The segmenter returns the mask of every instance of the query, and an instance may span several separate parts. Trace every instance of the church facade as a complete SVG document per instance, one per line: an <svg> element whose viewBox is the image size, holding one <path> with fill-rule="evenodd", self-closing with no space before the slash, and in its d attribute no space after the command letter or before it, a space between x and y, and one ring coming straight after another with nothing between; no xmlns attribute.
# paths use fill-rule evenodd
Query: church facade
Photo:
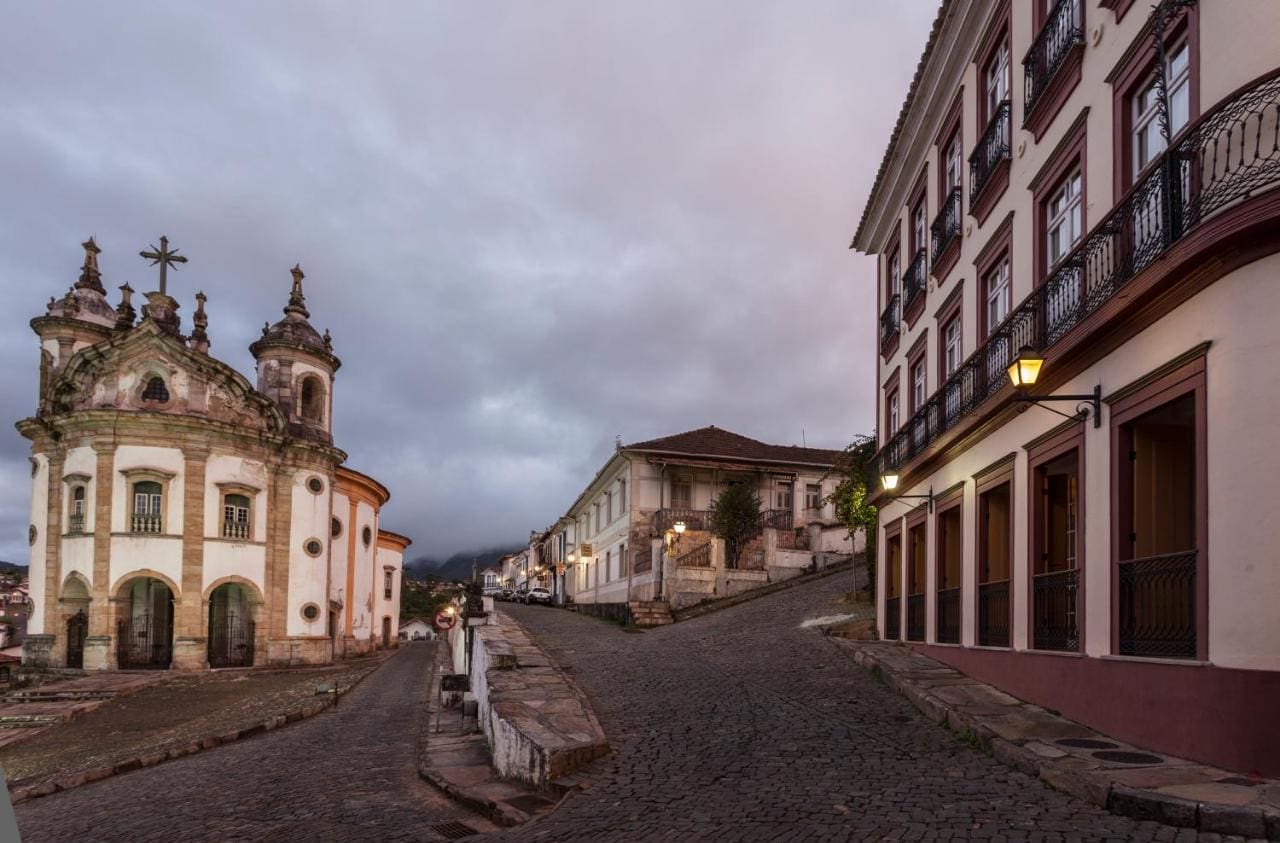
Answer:
<svg viewBox="0 0 1280 843"><path fill-rule="evenodd" d="M257 363L257 385L211 355L205 295L197 294L190 335L183 335L178 303L167 292L166 271L182 261L162 237L160 249L142 255L160 265L160 291L146 294L139 318L127 283L116 306L108 303L93 239L84 244L85 260L76 284L30 323L40 342L40 382L37 412L16 425L32 444L30 552L31 611L24 664L87 669L186 669L314 664L390 646L397 640L401 563L410 539L379 529L379 513L391 495L379 482L344 465L347 456L332 440L334 377L341 364L329 336L313 329L303 293L303 272L296 265L285 314L249 347Z"/></svg>

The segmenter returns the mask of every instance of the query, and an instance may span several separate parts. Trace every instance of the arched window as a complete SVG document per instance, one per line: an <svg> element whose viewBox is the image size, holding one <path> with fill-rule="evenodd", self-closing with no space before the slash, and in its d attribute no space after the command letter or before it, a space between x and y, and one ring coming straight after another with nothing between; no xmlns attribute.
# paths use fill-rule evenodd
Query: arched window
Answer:
<svg viewBox="0 0 1280 843"><path fill-rule="evenodd" d="M250 539L250 520L251 502L249 497L239 494L227 494L224 499L224 516L223 537L243 541Z"/></svg>
<svg viewBox="0 0 1280 843"><path fill-rule="evenodd" d="M133 497L132 532L151 533L163 533L162 522L163 487L159 482L149 481L143 481L133 484Z"/></svg>
<svg viewBox="0 0 1280 843"><path fill-rule="evenodd" d="M319 378L315 376L307 376L302 380L300 399L300 415L305 422L316 424L322 424L324 420L324 387Z"/></svg>
<svg viewBox="0 0 1280 843"><path fill-rule="evenodd" d="M170 395L163 379L158 376L154 376L149 379L141 397L144 402L163 403L167 403L170 399Z"/></svg>
<svg viewBox="0 0 1280 843"><path fill-rule="evenodd" d="M86 488L79 484L72 489L72 500L70 516L69 531L73 533L80 533L84 531L85 523Z"/></svg>

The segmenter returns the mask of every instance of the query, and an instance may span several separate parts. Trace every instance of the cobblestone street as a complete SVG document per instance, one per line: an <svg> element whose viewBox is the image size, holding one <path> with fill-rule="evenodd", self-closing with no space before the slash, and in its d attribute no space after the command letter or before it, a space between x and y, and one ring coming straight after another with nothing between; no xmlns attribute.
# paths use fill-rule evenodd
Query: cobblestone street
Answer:
<svg viewBox="0 0 1280 843"><path fill-rule="evenodd" d="M493 827L450 801L417 777L416 750L434 645L413 645L391 659L331 709L309 720L206 752L14 806L25 843L42 841L351 840L444 840L430 826L456 820L483 831Z"/></svg>
<svg viewBox="0 0 1280 843"><path fill-rule="evenodd" d="M935 839L958 838L1074 840L1121 839L1192 840L1197 833L1122 818L1062 794L968 746L918 714L910 704L859 667L817 630L797 628L803 618L832 613L830 601L852 586L852 574L844 573L691 621L639 634L584 616L538 607L511 606L509 610L577 681L591 699L617 753L596 764L594 786L545 819L510 834L519 840L837 840L871 838Z"/></svg>

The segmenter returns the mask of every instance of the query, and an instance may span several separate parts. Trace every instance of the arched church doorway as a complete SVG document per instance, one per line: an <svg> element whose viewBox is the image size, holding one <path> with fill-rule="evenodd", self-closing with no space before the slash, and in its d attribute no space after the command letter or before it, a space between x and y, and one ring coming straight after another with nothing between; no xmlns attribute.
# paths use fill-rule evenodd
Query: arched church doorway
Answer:
<svg viewBox="0 0 1280 843"><path fill-rule="evenodd" d="M82 608L67 620L67 642L66 667L76 669L83 669L84 663L84 646L88 630L88 617L86 611Z"/></svg>
<svg viewBox="0 0 1280 843"><path fill-rule="evenodd" d="M120 591L120 616L117 622L117 660L119 669L168 669L172 663L174 601L173 594L167 584L160 580L148 577L138 577L125 582Z"/></svg>
<svg viewBox="0 0 1280 843"><path fill-rule="evenodd" d="M252 618L250 592L243 586L236 583L228 583L215 588L209 600L208 637L208 660L211 668L248 667L253 666L255 624Z"/></svg>
<svg viewBox="0 0 1280 843"><path fill-rule="evenodd" d="M382 623L382 645L384 649L390 647L391 637L391 617L384 617Z"/></svg>

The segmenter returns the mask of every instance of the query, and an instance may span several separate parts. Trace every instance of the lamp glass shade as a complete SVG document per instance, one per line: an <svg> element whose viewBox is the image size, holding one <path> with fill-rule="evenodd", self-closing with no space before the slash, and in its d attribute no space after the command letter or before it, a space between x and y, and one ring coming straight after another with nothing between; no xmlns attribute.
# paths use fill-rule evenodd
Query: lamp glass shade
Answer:
<svg viewBox="0 0 1280 843"><path fill-rule="evenodd" d="M1008 368L1008 373L1011 381L1016 388L1021 388L1034 386L1044 362L1043 358L1028 347L1024 347Z"/></svg>
<svg viewBox="0 0 1280 843"><path fill-rule="evenodd" d="M571 553L566 558L567 563L572 565L576 563L576 555Z"/></svg>
<svg viewBox="0 0 1280 843"><path fill-rule="evenodd" d="M682 535L686 530L686 526L685 522L681 521L677 521L674 525L674 530L678 535Z"/></svg>
<svg viewBox="0 0 1280 843"><path fill-rule="evenodd" d="M882 487L887 491L894 491L898 487L900 478L899 474L895 472L888 472L881 476Z"/></svg>

